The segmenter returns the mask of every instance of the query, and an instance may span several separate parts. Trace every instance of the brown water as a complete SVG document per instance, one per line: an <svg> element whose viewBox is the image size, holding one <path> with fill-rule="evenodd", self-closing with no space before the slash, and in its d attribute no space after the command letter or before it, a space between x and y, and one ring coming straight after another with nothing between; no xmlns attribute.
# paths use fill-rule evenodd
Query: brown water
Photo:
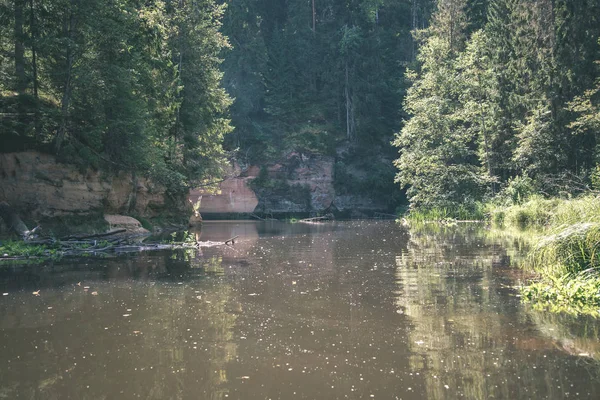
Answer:
<svg viewBox="0 0 600 400"><path fill-rule="evenodd" d="M75 260L41 266L0 269L0 399L419 399L486 398L525 399L600 398L599 321L537 312L521 304L516 288L524 276L509 265L521 253L518 242L495 236L478 225L407 231L392 222L340 222L315 225L242 222L211 222L204 225L200 240L223 240L239 234L239 240L233 248L221 247L190 251L132 254L101 260Z"/></svg>

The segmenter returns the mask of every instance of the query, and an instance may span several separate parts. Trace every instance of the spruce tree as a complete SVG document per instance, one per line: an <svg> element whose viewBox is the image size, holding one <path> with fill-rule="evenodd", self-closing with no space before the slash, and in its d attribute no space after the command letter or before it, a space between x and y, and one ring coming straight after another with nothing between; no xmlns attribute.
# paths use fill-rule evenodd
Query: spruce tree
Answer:
<svg viewBox="0 0 600 400"><path fill-rule="evenodd" d="M472 205L482 197L488 182L487 175L481 173L477 156L477 138L473 130L467 128L461 101L462 91L459 78L458 57L460 49L464 47L464 28L466 21L463 2L440 1L440 6L434 17L432 27L425 32L426 38L420 50L418 58L422 65L419 72L410 71L407 76L414 83L408 91L405 103L405 110L411 115L393 143L400 148L401 157L395 162L399 170L397 180L403 186L408 186L407 192L412 207L427 207L454 208Z"/></svg>

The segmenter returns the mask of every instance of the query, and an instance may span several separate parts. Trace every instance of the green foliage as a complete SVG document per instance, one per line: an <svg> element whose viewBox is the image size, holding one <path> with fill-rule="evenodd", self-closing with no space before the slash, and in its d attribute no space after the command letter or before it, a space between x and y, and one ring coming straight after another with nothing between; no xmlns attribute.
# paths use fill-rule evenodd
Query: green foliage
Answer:
<svg viewBox="0 0 600 400"><path fill-rule="evenodd" d="M58 0L49 4L31 1L31 17L20 21L16 3L2 4L2 15L6 23L23 30L22 36L12 36L2 28L2 56L7 58L0 75L0 111L4 117L0 119L2 141L8 136L16 137L26 145L19 149L53 147L61 161L79 164L84 171L87 167L142 172L168 185L172 195L182 192L192 181L221 175L223 135L231 130L226 114L231 101L220 85L220 52L229 45L219 30L224 8L213 1L185 2L156 0L141 2L131 0L89 1ZM24 74L26 79L16 85L14 79ZM13 51L24 46L23 58ZM15 53L13 60L5 55Z"/></svg>
<svg viewBox="0 0 600 400"><path fill-rule="evenodd" d="M28 244L23 241L3 241L0 247L0 255L4 256L5 254L9 257L14 257L18 256L23 257L45 257L50 256L55 253L54 249L48 246L44 245L34 245Z"/></svg>
<svg viewBox="0 0 600 400"><path fill-rule="evenodd" d="M600 277L593 274L585 273L571 274L558 277L549 277L541 281L536 282L522 288L521 293L524 299L529 302L533 303L534 308L541 310L547 310L558 313L579 314L587 314L595 316L600 316Z"/></svg>
<svg viewBox="0 0 600 400"><path fill-rule="evenodd" d="M230 150L238 149L238 157L245 163L262 163L274 160L287 150L304 150L333 155L335 146L347 138L365 148L388 145L393 133L399 128L401 105L405 84L401 77L407 61L412 59L413 43L410 33L413 23L425 24L431 0L419 0L411 19L411 3L391 0L361 0L349 3L327 0L315 2L315 18L313 27L312 4L299 0L258 2L246 0L229 0L224 22L224 32L230 39L233 48L224 55L224 82L228 91L236 100L232 107L232 119L235 129L226 142Z"/></svg>
<svg viewBox="0 0 600 400"><path fill-rule="evenodd" d="M591 188L596 191L600 190L600 165L597 165L592 171L590 177L591 184Z"/></svg>
<svg viewBox="0 0 600 400"><path fill-rule="evenodd" d="M170 239L165 240L164 242L172 245L191 244L196 244L196 239L194 233L186 230L184 231L177 231L173 232L169 235Z"/></svg>
<svg viewBox="0 0 600 400"><path fill-rule="evenodd" d="M492 222L505 227L515 227L521 229L548 230L553 231L582 222L589 222L600 223L600 200L597 196L587 194L574 199L546 199L538 195L530 196L527 201L507 206L505 202L494 202L487 205Z"/></svg>
<svg viewBox="0 0 600 400"><path fill-rule="evenodd" d="M486 217L484 205L481 203L475 203L467 205L463 204L450 208L437 208L417 209L411 210L405 215L408 220L412 222L445 222L457 220L458 221L483 221Z"/></svg>
<svg viewBox="0 0 600 400"><path fill-rule="evenodd" d="M462 204L470 205L482 200L493 179L482 167L477 142L487 142L485 124L474 124L472 120L479 121L485 117L472 101L482 102L482 87L469 87L471 75L484 73L475 71L475 64L462 59L459 52L464 46L464 36L462 31L464 16L464 4L458 1L452 1L439 8L431 28L425 32L425 39L418 56L421 67L419 71L408 71L407 76L413 83L407 93L404 107L410 117L394 141L394 145L400 148L400 158L395 162L399 170L396 180L403 186L407 186L407 193L413 209L456 209ZM468 60L480 59L474 55L469 55ZM470 48L468 54L477 50Z"/></svg>
<svg viewBox="0 0 600 400"><path fill-rule="evenodd" d="M523 297L533 303L536 308L547 309L556 312L599 314L600 302L600 198L588 194L575 199L545 199L539 196L531 196L528 201L506 207L497 203L488 207L492 221L510 228L529 229L536 233L535 243L523 263L524 266L538 273L540 277L522 288Z"/></svg>
<svg viewBox="0 0 600 400"><path fill-rule="evenodd" d="M491 220L499 226L516 227L521 230L528 229L543 229L549 224L557 204L559 200L547 200L539 196L534 196L524 203L516 203L510 206L500 205L490 206L489 212L491 216Z"/></svg>
<svg viewBox="0 0 600 400"><path fill-rule="evenodd" d="M557 201L556 206L552 213L551 227L555 229L559 229L564 227L582 222L587 222L600 223L600 199L597 195L588 194L574 199Z"/></svg>
<svg viewBox="0 0 600 400"><path fill-rule="evenodd" d="M526 176L516 176L513 178L509 179L505 186L496 197L494 201L508 206L513 205L518 205L522 204L535 194L536 190L532 179Z"/></svg>
<svg viewBox="0 0 600 400"><path fill-rule="evenodd" d="M570 226L556 234L548 236L542 239L530 253L527 264L535 270L542 270L546 273L550 273L555 276L561 276L569 274L577 274L584 271L597 270L600 268L600 224L596 223L579 223Z"/></svg>
<svg viewBox="0 0 600 400"><path fill-rule="evenodd" d="M423 42L417 58L419 64L405 75L412 83L405 99L405 111L410 115L394 143L400 150L397 181L406 188L412 209L452 208L456 205L493 196L499 187L505 187L495 202L502 205L521 204L537 191L542 190L547 194L564 194L565 176L582 176L582 171L594 170L597 164L598 70L593 61L600 59L600 21L594 12L600 10L600 1L579 2L534 0L526 2L513 0L492 0L487 3L487 18L482 18L482 9L458 0L440 1L431 26L417 35ZM515 221L521 224L538 223L545 218L522 211L513 213ZM568 188L567 193L579 193L588 183L581 180ZM495 214L496 221L503 220L506 215Z"/></svg>

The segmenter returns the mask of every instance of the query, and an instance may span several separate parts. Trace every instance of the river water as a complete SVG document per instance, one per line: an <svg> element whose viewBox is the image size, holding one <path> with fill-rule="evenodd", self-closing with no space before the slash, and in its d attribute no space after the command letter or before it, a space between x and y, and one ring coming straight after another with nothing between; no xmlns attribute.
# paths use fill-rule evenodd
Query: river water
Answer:
<svg viewBox="0 0 600 400"><path fill-rule="evenodd" d="M524 251L520 242L476 225L406 229L390 221L360 221L305 224L238 222L206 222L198 239L220 241L239 235L235 246L121 255L104 259L80 259L27 267L20 266L0 268L0 399L399 399L527 399L600 398L600 323L595 319L543 313L521 303L516 287L528 277L512 266Z"/></svg>

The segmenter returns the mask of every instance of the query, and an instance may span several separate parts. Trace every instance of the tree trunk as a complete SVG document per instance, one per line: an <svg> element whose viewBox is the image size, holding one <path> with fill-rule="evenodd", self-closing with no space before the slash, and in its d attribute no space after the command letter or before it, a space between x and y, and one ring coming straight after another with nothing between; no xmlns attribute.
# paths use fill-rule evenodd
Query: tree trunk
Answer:
<svg viewBox="0 0 600 400"><path fill-rule="evenodd" d="M316 13L315 4L315 0L312 0L312 26L313 34L316 30Z"/></svg>
<svg viewBox="0 0 600 400"><path fill-rule="evenodd" d="M169 151L169 159L174 163L177 158L177 151L178 145L177 145L181 132L181 107L183 103L183 95L184 87L182 75L183 67L183 38L182 31L184 30L181 22L178 27L177 40L179 53L177 57L177 78L179 86L183 88L183 89L177 92L177 97L179 101L176 111L174 128L171 132L172 145ZM183 13L184 4L184 0L178 0L179 13Z"/></svg>
<svg viewBox="0 0 600 400"><path fill-rule="evenodd" d="M24 20L23 11L25 7L25 0L14 0L14 38L15 42L14 55L15 67L16 85L15 89L19 95L24 94L27 87L27 80L25 70L25 57L24 34L23 30Z"/></svg>
<svg viewBox="0 0 600 400"><path fill-rule="evenodd" d="M411 26L411 30L415 32L418 27L417 10L417 0L412 0L411 12L412 22ZM413 36L412 43L412 50L411 54L413 62L416 58L416 41Z"/></svg>
<svg viewBox="0 0 600 400"><path fill-rule="evenodd" d="M64 31L68 39L66 51L66 73L62 99L61 104L61 121L55 144L55 150L57 154L60 152L62 144L66 135L71 97L71 88L72 70L74 58L74 52L72 47L74 34L74 12L75 0L70 0L71 8L69 16L65 22Z"/></svg>
<svg viewBox="0 0 600 400"><path fill-rule="evenodd" d="M34 4L34 0L29 0L30 12L30 30L31 40L32 62L33 84L33 93L36 99L38 98L38 82L37 65L36 42L37 27L35 23Z"/></svg>
<svg viewBox="0 0 600 400"><path fill-rule="evenodd" d="M33 92L35 100L34 122L34 126L36 137L40 134L39 98L38 93L38 83L37 60L36 42L37 38L37 26L35 22L34 5L34 0L29 0L30 12L30 27L32 59L33 87Z"/></svg>
<svg viewBox="0 0 600 400"><path fill-rule="evenodd" d="M349 67L348 62L346 59L345 70L345 91L346 113L346 117L347 139L351 141L354 137L354 111L349 81Z"/></svg>
<svg viewBox="0 0 600 400"><path fill-rule="evenodd" d="M25 51L23 26L24 24L24 18L23 11L25 7L25 0L14 0L14 51L15 73L16 80L15 85L15 90L18 94L17 103L18 122L17 129L17 133L23 137L25 134L27 122L26 117L26 110L24 97L27 87L27 78L25 70Z"/></svg>

